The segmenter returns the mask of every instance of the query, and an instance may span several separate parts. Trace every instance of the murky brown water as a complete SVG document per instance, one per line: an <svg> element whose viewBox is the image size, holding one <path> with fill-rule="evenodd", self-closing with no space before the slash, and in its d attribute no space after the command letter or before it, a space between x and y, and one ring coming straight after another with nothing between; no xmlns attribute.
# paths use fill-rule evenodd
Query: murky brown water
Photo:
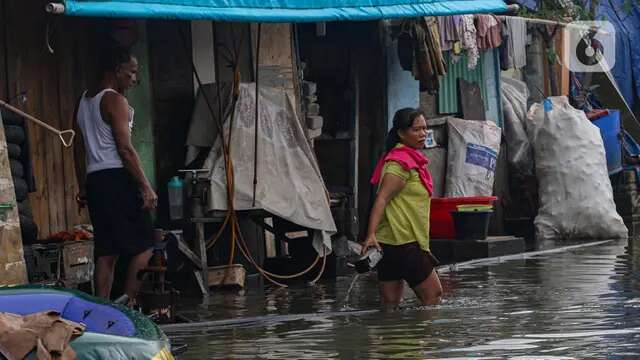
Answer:
<svg viewBox="0 0 640 360"><path fill-rule="evenodd" d="M168 329L168 335L177 342L187 343L190 350L179 359L588 359L640 359L640 242L630 247L623 241L564 252L461 268L440 273L446 294L442 305L420 309L410 291L400 310L385 313L379 310L375 276L361 277L355 285L347 307L343 302L352 279L344 278L310 287L301 286L284 289L249 290L244 294L214 294L208 306L185 305L182 313L195 321L233 319L186 329Z"/></svg>

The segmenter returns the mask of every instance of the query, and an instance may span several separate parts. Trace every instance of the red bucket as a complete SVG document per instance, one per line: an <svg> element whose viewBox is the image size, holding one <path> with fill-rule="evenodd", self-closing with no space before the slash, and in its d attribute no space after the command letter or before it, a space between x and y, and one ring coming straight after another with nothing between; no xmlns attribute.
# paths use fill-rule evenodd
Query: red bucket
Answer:
<svg viewBox="0 0 640 360"><path fill-rule="evenodd" d="M489 197L468 197L446 198L431 198L430 221L430 239L451 239L456 237L456 233L452 215L451 214L452 211L457 211L457 206L474 204L481 205L491 205L499 198L493 196Z"/></svg>

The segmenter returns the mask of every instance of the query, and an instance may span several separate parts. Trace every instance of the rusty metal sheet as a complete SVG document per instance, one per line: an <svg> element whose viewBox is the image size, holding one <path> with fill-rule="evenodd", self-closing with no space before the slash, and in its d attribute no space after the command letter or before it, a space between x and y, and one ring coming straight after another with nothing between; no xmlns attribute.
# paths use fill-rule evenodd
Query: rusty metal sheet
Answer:
<svg viewBox="0 0 640 360"><path fill-rule="evenodd" d="M468 120L486 120L485 111L481 90L480 86L474 82L470 82L460 78L458 81L458 87L460 107L462 114L462 118Z"/></svg>

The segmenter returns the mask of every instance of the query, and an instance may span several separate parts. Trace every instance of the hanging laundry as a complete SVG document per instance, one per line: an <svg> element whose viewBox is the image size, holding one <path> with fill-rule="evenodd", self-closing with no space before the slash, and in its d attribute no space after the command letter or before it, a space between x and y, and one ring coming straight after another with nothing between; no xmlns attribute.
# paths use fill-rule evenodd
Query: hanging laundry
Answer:
<svg viewBox="0 0 640 360"><path fill-rule="evenodd" d="M428 92L432 94L436 93L439 87L439 76L446 74L446 64L444 60L440 46L440 37L438 21L432 17L423 17L416 22L414 27L416 38L415 54L413 68L413 74L416 79L420 81L420 90Z"/></svg>
<svg viewBox="0 0 640 360"><path fill-rule="evenodd" d="M476 16L477 44L479 50L484 50L493 49L498 47L502 44L501 28L500 23L494 15L481 14Z"/></svg>
<svg viewBox="0 0 640 360"><path fill-rule="evenodd" d="M401 24L400 29L396 36L397 40L397 50L399 62L403 70L408 71L412 71L413 67L414 52L416 43L415 36L414 21L405 19Z"/></svg>
<svg viewBox="0 0 640 360"><path fill-rule="evenodd" d="M462 53L462 36L460 31L461 27L462 17L461 15L452 15L454 27L455 28L457 36L457 40L453 45L453 52L456 56Z"/></svg>
<svg viewBox="0 0 640 360"><path fill-rule="evenodd" d="M448 51L453 49L455 43L460 41L460 38L458 34L458 28L457 30L456 20L454 16L441 16L437 18L440 37L440 46L442 51Z"/></svg>
<svg viewBox="0 0 640 360"><path fill-rule="evenodd" d="M511 39L509 34L509 30L505 20L500 21L501 25L501 30L503 42L499 48L499 52L500 68L503 71L510 70L512 61L511 58Z"/></svg>
<svg viewBox="0 0 640 360"><path fill-rule="evenodd" d="M476 36L477 31L474 22L474 15L461 15L461 19L459 27L459 33L462 40L462 47L466 49L466 53L468 58L468 69L472 70L475 69L478 63L479 55Z"/></svg>
<svg viewBox="0 0 640 360"><path fill-rule="evenodd" d="M509 48L510 66L520 69L526 66L526 55L527 33L527 24L525 20L521 18L517 18L507 17L506 20L507 31L509 38L508 45L509 43Z"/></svg>
<svg viewBox="0 0 640 360"><path fill-rule="evenodd" d="M421 91L426 91L432 94L436 93L439 88L439 76L446 74L446 63L443 56L441 45L442 39L439 20L434 17L425 17L416 19L404 19L400 27L400 31L395 36L398 42L398 55L402 69L410 70L415 79L420 81L420 87ZM448 25L449 29L444 31L450 32L444 38L453 38L455 29L452 23Z"/></svg>
<svg viewBox="0 0 640 360"><path fill-rule="evenodd" d="M442 75L446 74L446 63L443 56L443 52L440 46L439 38L440 38L437 19L433 17L424 17L422 25L427 29L427 34L429 35L427 38L427 45L430 52L430 56L434 64L436 71L436 75Z"/></svg>

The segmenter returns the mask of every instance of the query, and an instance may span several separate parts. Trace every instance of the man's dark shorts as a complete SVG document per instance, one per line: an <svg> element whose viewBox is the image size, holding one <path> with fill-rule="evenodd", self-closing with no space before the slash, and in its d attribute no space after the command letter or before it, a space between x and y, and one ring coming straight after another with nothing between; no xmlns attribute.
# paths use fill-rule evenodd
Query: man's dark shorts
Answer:
<svg viewBox="0 0 640 360"><path fill-rule="evenodd" d="M383 252L383 257L377 265L378 281L392 281L405 280L412 289L428 278L435 267L439 266L439 262L431 252L424 251L416 241L408 244L398 245L394 245L380 244Z"/></svg>
<svg viewBox="0 0 640 360"><path fill-rule="evenodd" d="M142 209L143 201L138 187L130 173L124 168L98 170L87 175L87 196L89 212L94 229L94 254L96 258L109 255L136 255L152 247L152 225L150 213Z"/></svg>

